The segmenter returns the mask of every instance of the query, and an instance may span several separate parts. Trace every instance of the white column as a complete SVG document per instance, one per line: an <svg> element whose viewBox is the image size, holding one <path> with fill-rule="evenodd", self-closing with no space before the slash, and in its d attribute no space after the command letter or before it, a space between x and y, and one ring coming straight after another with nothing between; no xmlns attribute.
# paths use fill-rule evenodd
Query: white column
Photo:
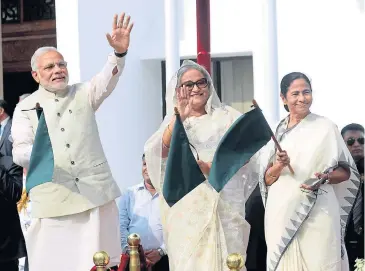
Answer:
<svg viewBox="0 0 365 271"><path fill-rule="evenodd" d="M179 26L178 21L179 23L178 16L179 15L178 8L178 0L165 0L165 49L166 71L166 86L172 77L180 67L179 41Z"/></svg>
<svg viewBox="0 0 365 271"><path fill-rule="evenodd" d="M80 82L81 77L80 70L80 47L79 18L78 14L79 8L79 1L71 0L56 0L56 23L57 43L57 47L64 57L64 58L68 63L68 68L70 80L70 84Z"/></svg>
<svg viewBox="0 0 365 271"><path fill-rule="evenodd" d="M279 88L278 71L278 59L277 36L276 2L276 0L263 0L260 14L262 14L262 18L258 18L257 23L257 34L256 36L257 40L253 51L254 81L254 97L263 111L264 114L270 124L274 124L278 121L280 116L279 103L280 92Z"/></svg>

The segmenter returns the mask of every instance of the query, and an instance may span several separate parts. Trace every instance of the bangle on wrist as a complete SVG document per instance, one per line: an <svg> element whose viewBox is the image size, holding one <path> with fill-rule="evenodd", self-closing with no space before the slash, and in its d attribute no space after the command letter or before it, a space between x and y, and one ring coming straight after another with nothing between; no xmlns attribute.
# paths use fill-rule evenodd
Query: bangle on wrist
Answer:
<svg viewBox="0 0 365 271"><path fill-rule="evenodd" d="M171 137L172 137L172 132L169 127L170 124L168 124L167 129Z"/></svg>
<svg viewBox="0 0 365 271"><path fill-rule="evenodd" d="M171 147L169 146L165 143L163 139L162 140L162 144L164 148L168 149Z"/></svg>
<svg viewBox="0 0 365 271"><path fill-rule="evenodd" d="M277 176L274 176L270 174L270 168L267 172L267 174L269 177L273 179L277 179Z"/></svg>

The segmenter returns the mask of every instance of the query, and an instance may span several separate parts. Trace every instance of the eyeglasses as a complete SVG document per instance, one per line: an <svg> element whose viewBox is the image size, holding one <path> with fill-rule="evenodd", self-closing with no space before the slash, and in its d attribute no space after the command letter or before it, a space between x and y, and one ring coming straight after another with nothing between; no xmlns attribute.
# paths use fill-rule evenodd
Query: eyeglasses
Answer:
<svg viewBox="0 0 365 271"><path fill-rule="evenodd" d="M63 61L61 61L57 63L50 63L44 66L43 67L44 70L50 71L54 69L56 65L57 66L61 69L66 69L67 65L67 62Z"/></svg>
<svg viewBox="0 0 365 271"><path fill-rule="evenodd" d="M183 86L189 91L193 90L193 89L196 84L197 88L202 89L208 86L208 80L206 78L202 78L195 82L191 81L189 81L185 82L180 85Z"/></svg>
<svg viewBox="0 0 365 271"><path fill-rule="evenodd" d="M356 139L351 137L352 138L348 138L346 142L348 146L351 146L357 141L360 145L364 145L364 137L361 137Z"/></svg>

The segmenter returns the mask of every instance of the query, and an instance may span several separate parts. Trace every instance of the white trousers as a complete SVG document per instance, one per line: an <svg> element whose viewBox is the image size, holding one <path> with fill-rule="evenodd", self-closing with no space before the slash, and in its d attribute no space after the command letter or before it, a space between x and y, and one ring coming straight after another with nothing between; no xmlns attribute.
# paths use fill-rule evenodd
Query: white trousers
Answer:
<svg viewBox="0 0 365 271"><path fill-rule="evenodd" d="M66 271L88 271L94 266L93 259L93 254L98 251L106 251L110 257L110 262L109 266L119 265L121 250L119 224L119 215L116 203L113 201L100 207L96 208L77 214L53 218L32 219L31 225L27 231L26 240L29 264L29 271Z"/></svg>

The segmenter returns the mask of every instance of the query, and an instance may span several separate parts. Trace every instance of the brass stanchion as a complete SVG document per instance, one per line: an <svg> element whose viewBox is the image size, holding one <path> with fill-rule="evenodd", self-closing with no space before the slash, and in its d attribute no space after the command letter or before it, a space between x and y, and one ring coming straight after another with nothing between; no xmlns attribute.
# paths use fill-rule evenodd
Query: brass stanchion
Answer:
<svg viewBox="0 0 365 271"><path fill-rule="evenodd" d="M226 262L228 267L231 271L237 271L241 270L244 265L244 261L245 263L243 256L238 253L233 253L228 255Z"/></svg>
<svg viewBox="0 0 365 271"><path fill-rule="evenodd" d="M138 249L140 244L140 236L137 234L133 233L128 236L129 254L130 258L129 263L129 271L140 271L140 258Z"/></svg>
<svg viewBox="0 0 365 271"><path fill-rule="evenodd" d="M96 269L96 271L106 271L106 267L109 263L110 259L108 254L104 251L99 251L101 252L96 252L93 257L93 261L95 265Z"/></svg>

